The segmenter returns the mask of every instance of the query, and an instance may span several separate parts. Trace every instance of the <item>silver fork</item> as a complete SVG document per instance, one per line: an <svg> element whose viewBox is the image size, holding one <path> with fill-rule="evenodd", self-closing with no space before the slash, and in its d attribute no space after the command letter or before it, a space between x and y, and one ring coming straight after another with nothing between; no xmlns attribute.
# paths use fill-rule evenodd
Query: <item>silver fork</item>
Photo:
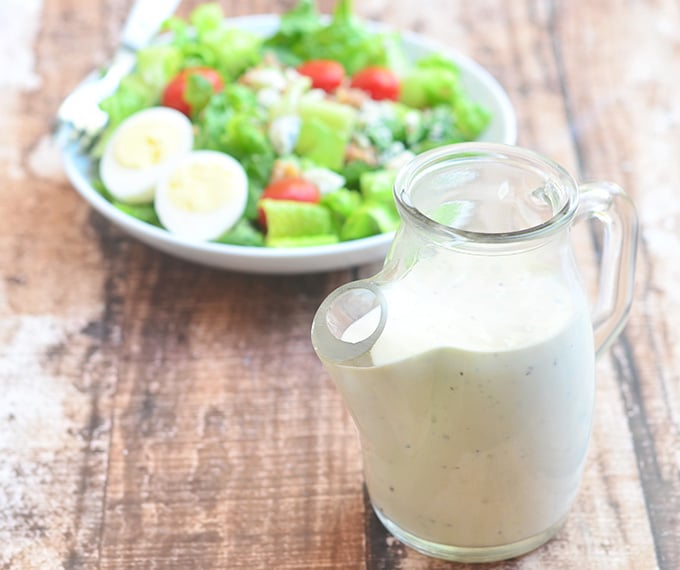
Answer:
<svg viewBox="0 0 680 570"><path fill-rule="evenodd" d="M124 25L119 45L104 73L96 71L88 75L66 98L57 110L53 132L54 137L60 146L75 145L80 152L89 152L99 139L108 121L108 116L99 106L99 102L114 92L123 77L131 71L135 64L137 51L148 44L163 22L174 13L181 0L136 0Z"/></svg>

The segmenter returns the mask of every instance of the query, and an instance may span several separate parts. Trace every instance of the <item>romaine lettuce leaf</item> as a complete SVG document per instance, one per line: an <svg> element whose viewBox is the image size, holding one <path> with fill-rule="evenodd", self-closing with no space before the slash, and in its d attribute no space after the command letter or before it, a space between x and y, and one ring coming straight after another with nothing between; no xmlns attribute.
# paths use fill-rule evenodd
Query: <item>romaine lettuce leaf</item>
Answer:
<svg viewBox="0 0 680 570"><path fill-rule="evenodd" d="M284 64L295 65L310 59L330 59L340 62L350 75L370 65L388 66L398 71L402 69L406 60L397 35L390 33L377 33L372 31L360 20L353 15L351 0L341 0L336 4L331 21L327 25L321 21L314 0L300 0L296 7L282 17L279 31L264 43L264 48L273 50Z"/></svg>
<svg viewBox="0 0 680 570"><path fill-rule="evenodd" d="M206 3L196 7L190 15L190 22L194 27L199 38L200 39L218 30L222 27L224 19L224 14L221 6L217 3Z"/></svg>
<svg viewBox="0 0 680 570"><path fill-rule="evenodd" d="M214 53L214 67L220 71L225 78L235 80L248 68L258 63L262 59L261 46L263 40L260 36L245 30L224 27L217 30L211 31L201 38L201 44Z"/></svg>
<svg viewBox="0 0 680 570"><path fill-rule="evenodd" d="M154 88L159 97L164 86L181 70L183 60L181 50L175 46L171 45L152 45L137 51L136 72L146 84Z"/></svg>
<svg viewBox="0 0 680 570"><path fill-rule="evenodd" d="M129 215L149 224L159 227L163 227L162 226L156 212L153 204L127 204L113 199L112 203L116 208Z"/></svg>
<svg viewBox="0 0 680 570"><path fill-rule="evenodd" d="M330 210L319 204L285 200L263 199L259 202L266 215L267 225L266 243L273 239L334 234L333 222Z"/></svg>
<svg viewBox="0 0 680 570"><path fill-rule="evenodd" d="M342 241L358 239L395 230L400 223L400 219L393 204L392 205L372 202L364 202L347 218L340 231L340 237Z"/></svg>
<svg viewBox="0 0 680 570"><path fill-rule="evenodd" d="M257 213L255 203L268 180L275 157L275 153L266 131L266 116L258 105L254 92L241 84L230 84L220 93L214 95L196 119L197 132L195 140L195 147L221 151L231 155L241 162L249 178L249 200L245 216L253 220Z"/></svg>
<svg viewBox="0 0 680 570"><path fill-rule="evenodd" d="M459 70L451 61L436 54L419 60L411 71L403 77L401 83L400 98L401 102L411 107L420 108L430 107L440 104L452 104L462 93Z"/></svg>
<svg viewBox="0 0 680 570"><path fill-rule="evenodd" d="M236 79L245 69L259 62L262 56L261 46L264 39L258 35L249 31L232 27L225 21L222 9L218 3L207 3L198 6L190 15L191 28L180 18L172 18L166 22L165 28L173 33L171 44L180 50L183 58L183 68L205 66L217 69L227 79Z"/></svg>
<svg viewBox="0 0 680 570"><path fill-rule="evenodd" d="M400 101L408 106L423 109L424 128L418 151L424 150L433 146L477 138L489 123L491 117L489 111L469 98L461 82L459 68L452 62L440 54L434 54L418 61L412 71L403 78L401 84Z"/></svg>
<svg viewBox="0 0 680 570"><path fill-rule="evenodd" d="M299 44L304 37L314 33L323 26L314 0L300 0L295 7L282 15L278 31L264 43L264 48L274 52L279 60L285 65L296 66L302 61L301 57L295 53L293 47Z"/></svg>
<svg viewBox="0 0 680 570"><path fill-rule="evenodd" d="M216 242L226 244L248 246L264 246L264 235L258 230L247 220L241 219L229 230L224 234L215 240Z"/></svg>
<svg viewBox="0 0 680 570"><path fill-rule="evenodd" d="M341 189L331 192L322 196L320 203L332 212L336 221L340 224L356 210L362 201L361 195L357 191L341 188Z"/></svg>
<svg viewBox="0 0 680 570"><path fill-rule="evenodd" d="M393 204L393 188L397 173L395 170L390 170L383 169L363 173L360 178L360 190L362 195L366 201L374 201L378 203Z"/></svg>
<svg viewBox="0 0 680 570"><path fill-rule="evenodd" d="M203 109L208 103L214 92L212 84L204 77L198 74L192 74L188 77L183 99L189 104L192 116L193 115Z"/></svg>

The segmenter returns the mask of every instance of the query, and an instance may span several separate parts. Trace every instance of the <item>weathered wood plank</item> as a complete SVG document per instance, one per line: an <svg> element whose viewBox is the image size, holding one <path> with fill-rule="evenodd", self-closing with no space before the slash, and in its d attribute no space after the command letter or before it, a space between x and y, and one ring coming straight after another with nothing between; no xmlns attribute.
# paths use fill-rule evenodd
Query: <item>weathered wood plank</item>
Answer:
<svg viewBox="0 0 680 570"><path fill-rule="evenodd" d="M313 355L309 341L309 317L326 286L322 275L298 278L252 277L191 268L184 263L155 255L140 247L134 249L130 287L140 293L126 302L123 349L111 451L102 568L147 567L154 562L168 568L185 568L190 563L203 568L296 568L351 567L363 554L363 536L348 523L362 507L356 442L346 414Z"/></svg>
<svg viewBox="0 0 680 570"><path fill-rule="evenodd" d="M564 73L569 83L571 103L578 113L574 118L576 143L583 174L589 177L609 177L622 183L636 200L642 224L641 244L636 297L629 326L612 352L620 396L624 403L655 547L657 563L663 568L677 568L680 564L680 464L677 453L680 448L680 383L677 372L678 353L670 324L678 310L677 281L677 263L669 263L668 252L677 251L680 215L675 186L679 174L676 156L679 149L676 91L678 39L675 31L680 14L676 3L670 2L628 4L611 0L585 14L572 5L561 10L559 35L571 48L564 52Z"/></svg>
<svg viewBox="0 0 680 570"><path fill-rule="evenodd" d="M0 49L2 68L7 71L0 81L0 102L3 112L0 146L0 210L3 222L0 232L0 338L0 556L0 567L25 569L93 567L99 558L98 546L107 463L112 391L115 385L114 355L109 349L116 336L111 311L115 298L99 237L106 241L111 254L116 243L107 232L94 229L90 213L65 180L54 148L49 143L47 133L56 103L94 64L101 40L97 32L102 26L97 5L79 6L77 2L43 3L34 1L4 3L0 6L2 33L9 49ZM93 32L78 38L85 21Z"/></svg>
<svg viewBox="0 0 680 570"><path fill-rule="evenodd" d="M0 81L1 108L0 170L0 432L0 568L334 568L403 569L472 568L429 559L405 548L387 534L372 514L363 490L358 438L341 401L309 346L309 326L316 306L339 283L374 273L376 266L328 274L286 278L247 276L198 268L153 251L125 237L88 209L64 181L46 136L50 117L63 95L112 50L131 0L85 4L71 0L30 1L0 4L0 29L11 19L15 49ZM355 4L361 15L417 31L474 57L500 78L518 108L521 142L555 158L579 177L619 180L636 197L644 227L636 303L624 338L598 366L597 420L582 489L566 526L550 545L521 559L488 567L501 569L566 568L674 569L680 565L680 464L680 391L676 323L680 314L677 267L679 209L673 182L677 179L678 129L676 94L678 6L667 0L653 3L601 2L482 2L458 4L437 0L423 4L372 0ZM279 12L294 3L281 0L223 1L226 13ZM589 280L593 277L590 236L576 236ZM186 15L198 0L184 2L179 11Z"/></svg>

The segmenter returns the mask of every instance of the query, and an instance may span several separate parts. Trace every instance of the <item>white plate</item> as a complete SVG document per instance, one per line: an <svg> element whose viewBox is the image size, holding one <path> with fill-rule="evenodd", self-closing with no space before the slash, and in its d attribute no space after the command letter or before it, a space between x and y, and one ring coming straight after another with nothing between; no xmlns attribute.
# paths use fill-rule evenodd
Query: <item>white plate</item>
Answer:
<svg viewBox="0 0 680 570"><path fill-rule="evenodd" d="M186 260L218 268L254 273L282 274L307 273L334 270L382 260L387 252L393 237L391 233L330 245L286 249L238 246L213 243L191 244L163 230L122 213L99 194L90 183L91 164L87 157L67 148L63 154L66 173L72 184L85 200L102 215L131 235L150 246ZM467 57L435 44L416 34L403 32L401 36L407 55L416 60L435 51L452 59L460 68L464 85L471 97L488 108L492 114L492 121L480 140L516 144L516 117L512 106L505 92L495 79L481 66ZM278 16L260 15L229 19L232 25L265 35L271 35L278 27Z"/></svg>

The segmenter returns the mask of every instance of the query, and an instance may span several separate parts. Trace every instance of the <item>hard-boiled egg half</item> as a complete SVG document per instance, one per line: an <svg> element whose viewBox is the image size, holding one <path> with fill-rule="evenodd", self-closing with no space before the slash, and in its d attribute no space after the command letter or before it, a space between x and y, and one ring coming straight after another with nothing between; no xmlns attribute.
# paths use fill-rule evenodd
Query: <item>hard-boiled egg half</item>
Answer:
<svg viewBox="0 0 680 570"><path fill-rule="evenodd" d="M190 152L193 146L193 129L190 120L183 114L173 109L164 107L153 107L138 112L124 120L114 132L106 147L100 163L100 175L103 183L110 193L119 201L132 204L151 202L154 198L157 183L163 174L167 172L180 158Z"/></svg>
<svg viewBox="0 0 680 570"><path fill-rule="evenodd" d="M159 180L155 196L155 208L160 221L167 230L176 235L190 241L205 241L218 238L232 227L245 212L248 193L248 182L246 173L240 163L230 156L221 152L206 150L199 150L188 153Z"/></svg>

